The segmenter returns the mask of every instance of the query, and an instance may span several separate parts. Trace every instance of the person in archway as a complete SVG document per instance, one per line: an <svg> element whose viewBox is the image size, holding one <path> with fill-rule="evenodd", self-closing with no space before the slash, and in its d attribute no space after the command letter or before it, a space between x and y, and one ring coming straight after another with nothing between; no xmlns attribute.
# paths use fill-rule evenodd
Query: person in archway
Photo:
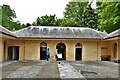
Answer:
<svg viewBox="0 0 120 80"><path fill-rule="evenodd" d="M46 51L47 62L49 60L50 56L49 47Z"/></svg>
<svg viewBox="0 0 120 80"><path fill-rule="evenodd" d="M57 53L58 55L58 49L56 49L55 54L56 62L58 58Z"/></svg>

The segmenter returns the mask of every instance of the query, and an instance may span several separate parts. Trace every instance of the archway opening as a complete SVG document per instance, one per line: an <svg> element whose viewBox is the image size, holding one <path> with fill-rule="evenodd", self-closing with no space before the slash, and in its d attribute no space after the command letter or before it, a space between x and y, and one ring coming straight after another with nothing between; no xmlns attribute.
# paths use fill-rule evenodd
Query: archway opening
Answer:
<svg viewBox="0 0 120 80"><path fill-rule="evenodd" d="M75 48L75 59L78 60L82 60L82 45L79 43L78 42L75 46L76 50Z"/></svg>
<svg viewBox="0 0 120 80"><path fill-rule="evenodd" d="M117 58L117 43L114 43L113 49L114 47L114 52L113 55L115 61Z"/></svg>
<svg viewBox="0 0 120 80"><path fill-rule="evenodd" d="M66 47L64 43L58 43L56 47L57 50L58 48L58 60L66 60Z"/></svg>
<svg viewBox="0 0 120 80"><path fill-rule="evenodd" d="M44 42L43 41L40 45L40 60L46 60L46 54L47 44Z"/></svg>
<svg viewBox="0 0 120 80"><path fill-rule="evenodd" d="M8 48L8 60L19 60L19 46L11 46L9 47Z"/></svg>

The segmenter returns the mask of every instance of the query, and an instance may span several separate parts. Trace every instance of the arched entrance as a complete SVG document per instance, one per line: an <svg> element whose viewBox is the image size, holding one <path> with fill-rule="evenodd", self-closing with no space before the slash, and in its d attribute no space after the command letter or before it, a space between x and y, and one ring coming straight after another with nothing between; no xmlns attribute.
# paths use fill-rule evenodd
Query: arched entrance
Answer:
<svg viewBox="0 0 120 80"><path fill-rule="evenodd" d="M43 41L40 45L40 58L41 60L45 60L46 58L46 54L45 50L47 49L47 44L44 42Z"/></svg>
<svg viewBox="0 0 120 80"><path fill-rule="evenodd" d="M113 52L114 60L118 59L117 58L117 43L114 43L113 47L114 53Z"/></svg>
<svg viewBox="0 0 120 80"><path fill-rule="evenodd" d="M76 50L75 48L75 59L78 60L82 60L82 45L79 43L78 42L75 46Z"/></svg>
<svg viewBox="0 0 120 80"><path fill-rule="evenodd" d="M58 48L58 59L66 60L66 47L64 43L58 43L56 47L57 50Z"/></svg>

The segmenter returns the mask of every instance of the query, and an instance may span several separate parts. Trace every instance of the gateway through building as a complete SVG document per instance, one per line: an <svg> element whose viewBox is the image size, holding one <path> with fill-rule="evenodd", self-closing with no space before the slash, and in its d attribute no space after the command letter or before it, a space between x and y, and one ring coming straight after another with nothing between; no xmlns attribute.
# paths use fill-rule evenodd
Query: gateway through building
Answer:
<svg viewBox="0 0 120 80"><path fill-rule="evenodd" d="M64 43L58 43L56 47L56 48L58 51L58 59L66 60L66 47Z"/></svg>

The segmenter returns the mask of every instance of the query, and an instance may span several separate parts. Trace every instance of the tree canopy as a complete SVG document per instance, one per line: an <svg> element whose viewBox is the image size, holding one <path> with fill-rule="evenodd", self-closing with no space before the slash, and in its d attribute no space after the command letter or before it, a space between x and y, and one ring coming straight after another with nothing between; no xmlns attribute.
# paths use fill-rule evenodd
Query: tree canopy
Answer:
<svg viewBox="0 0 120 80"><path fill-rule="evenodd" d="M38 17L35 22L32 23L32 25L43 26L56 26L56 15L48 15L50 16L46 15L44 16Z"/></svg>
<svg viewBox="0 0 120 80"><path fill-rule="evenodd" d="M97 29L97 24L98 20L97 22L98 19L96 10L91 8L91 3L85 2L69 2L69 4L67 4L65 9L66 11L65 10L64 15L65 21L67 18L67 22L73 23L72 24L68 26L74 26L85 27L89 27L95 29Z"/></svg>
<svg viewBox="0 0 120 80"><path fill-rule="evenodd" d="M10 30L17 30L23 28L23 27L20 22L21 21L15 21L12 19L16 18L16 14L14 10L11 9L9 5L2 5L4 6L0 6L1 11L0 14L2 18L2 24L0 24Z"/></svg>
<svg viewBox="0 0 120 80"><path fill-rule="evenodd" d="M98 9L99 11L98 17L99 19L98 18L99 22L98 27L101 31L105 30L109 33L113 31L115 31L115 30L120 28L120 2L103 2L99 7Z"/></svg>
<svg viewBox="0 0 120 80"><path fill-rule="evenodd" d="M97 28L98 24L98 14L96 10L97 9L92 9L91 4L88 4L86 8L85 7L84 16L84 24L85 26L90 28L97 29L98 27Z"/></svg>
<svg viewBox="0 0 120 80"><path fill-rule="evenodd" d="M88 2L69 2L66 6L64 14L64 18L68 20L69 21L71 21L71 19L74 23L73 22L74 26L82 26L80 27L84 26L85 27L84 21L85 21L84 17L86 17L84 15L85 9L87 6Z"/></svg>

